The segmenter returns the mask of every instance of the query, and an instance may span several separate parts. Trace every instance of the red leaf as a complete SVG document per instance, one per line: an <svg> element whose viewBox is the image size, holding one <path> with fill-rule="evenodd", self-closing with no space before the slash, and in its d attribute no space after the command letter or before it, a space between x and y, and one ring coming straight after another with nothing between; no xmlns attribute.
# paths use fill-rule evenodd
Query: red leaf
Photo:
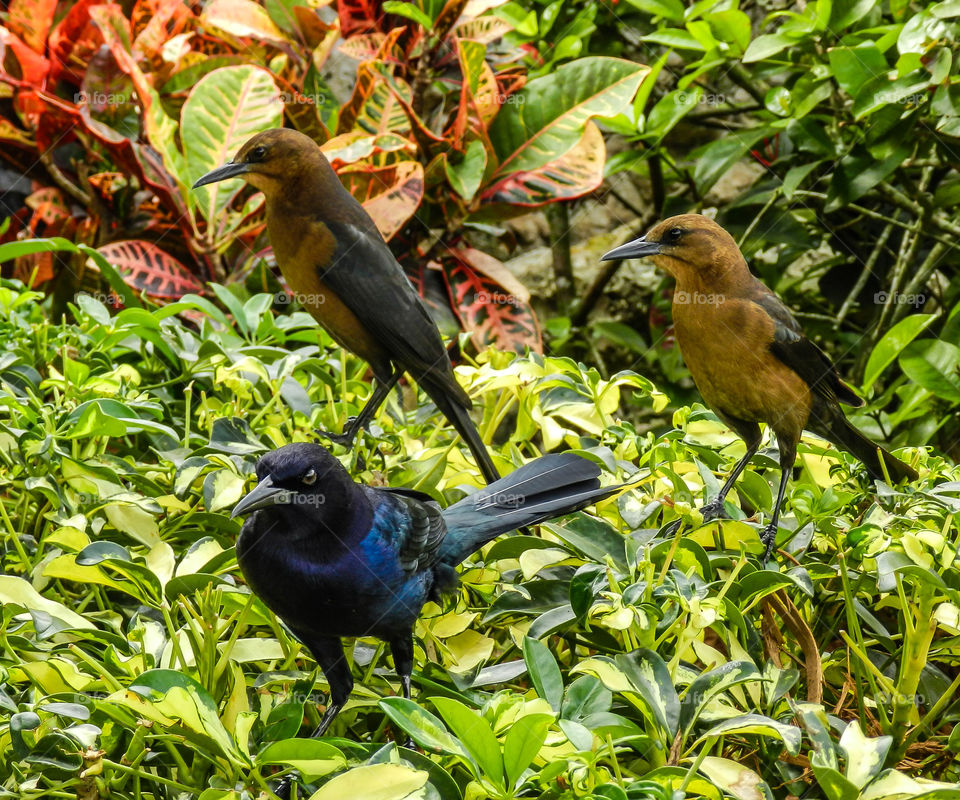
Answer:
<svg viewBox="0 0 960 800"><path fill-rule="evenodd" d="M492 257L474 250L467 249L448 252L444 259L443 271L451 298L451 303L465 330L470 332L475 345L480 349L492 344L500 349L510 349L521 352L526 348L542 353L542 341L538 321L527 301L527 293L514 293L482 272L470 261L482 261L485 272L490 270Z"/></svg>
<svg viewBox="0 0 960 800"><path fill-rule="evenodd" d="M43 54L46 47L46 38L53 19L57 4L57 0L10 0L6 28L17 35L37 53Z"/></svg>
<svg viewBox="0 0 960 800"><path fill-rule="evenodd" d="M390 166L380 167L353 165L339 172L342 182L374 220L385 239L391 238L409 219L416 211L422 201L424 189L424 172L421 163L413 161L402 161Z"/></svg>
<svg viewBox="0 0 960 800"><path fill-rule="evenodd" d="M385 14L378 0L338 0L337 7L340 20L342 37L346 38L356 33L366 33L384 30L382 25Z"/></svg>
<svg viewBox="0 0 960 800"><path fill-rule="evenodd" d="M32 49L16 35L0 26L0 70L23 83L24 88L42 89L46 85L50 64L46 58Z"/></svg>
<svg viewBox="0 0 960 800"><path fill-rule="evenodd" d="M51 62L51 81L58 81L62 78L66 78L76 85L80 85L87 62L103 43L103 36L90 18L90 8L102 0L79 0L70 9L66 15L56 26L50 34L48 43Z"/></svg>
<svg viewBox="0 0 960 800"><path fill-rule="evenodd" d="M167 300L176 300L188 293L199 293L203 291L203 285L182 263L151 242L142 240L127 240L111 243L97 249L113 265L129 285L153 298Z"/></svg>
<svg viewBox="0 0 960 800"><path fill-rule="evenodd" d="M173 37L181 33L193 18L193 14L183 0L137 0L131 14L131 23L134 39L134 50L150 59L158 58L164 44Z"/></svg>
<svg viewBox="0 0 960 800"><path fill-rule="evenodd" d="M570 151L534 170L509 174L484 190L480 201L487 203L506 203L516 206L539 206L553 201L573 199L593 191L602 183L605 158L605 147L602 135L594 123L588 122L583 137Z"/></svg>

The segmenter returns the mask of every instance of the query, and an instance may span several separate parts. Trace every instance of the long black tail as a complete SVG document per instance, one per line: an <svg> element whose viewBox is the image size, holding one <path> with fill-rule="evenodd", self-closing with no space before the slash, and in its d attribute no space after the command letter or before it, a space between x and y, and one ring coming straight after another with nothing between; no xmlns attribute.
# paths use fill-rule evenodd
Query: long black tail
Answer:
<svg viewBox="0 0 960 800"><path fill-rule="evenodd" d="M575 511L622 490L623 484L601 487L599 482L600 468L594 463L573 453L547 454L521 467L509 475L490 484L486 489L469 496L442 512L449 532L441 545L440 560L449 564L457 564L484 544L499 535L523 526L531 525Z"/></svg>
<svg viewBox="0 0 960 800"><path fill-rule="evenodd" d="M900 460L865 436L848 421L841 410L838 408L830 412L812 415L808 424L812 431L848 451L864 464L874 479L886 480L881 462L885 467L891 481L898 482L903 479L916 480L919 474L912 467Z"/></svg>
<svg viewBox="0 0 960 800"><path fill-rule="evenodd" d="M440 410L447 418L469 447L487 484L493 484L501 477L471 417L467 408L448 396L442 387L428 386L425 383L424 388L429 390L431 398Z"/></svg>

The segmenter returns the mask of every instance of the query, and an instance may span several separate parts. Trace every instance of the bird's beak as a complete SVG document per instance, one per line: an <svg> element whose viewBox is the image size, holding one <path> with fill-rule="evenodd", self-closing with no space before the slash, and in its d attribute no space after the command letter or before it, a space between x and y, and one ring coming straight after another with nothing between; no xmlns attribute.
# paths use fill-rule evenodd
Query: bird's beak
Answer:
<svg viewBox="0 0 960 800"><path fill-rule="evenodd" d="M608 252L601 257L601 261L621 260L632 258L638 258L655 255L661 252L661 247L660 243L652 241L648 241L643 237L622 245Z"/></svg>
<svg viewBox="0 0 960 800"><path fill-rule="evenodd" d="M289 504L293 496L292 492L274 485L272 478L268 475L252 490L238 502L231 512L231 518L235 518L257 510L283 504Z"/></svg>
<svg viewBox="0 0 960 800"><path fill-rule="evenodd" d="M228 163L205 174L194 183L192 188L196 189L201 186L240 176L249 172L251 168L250 164L242 162L228 162Z"/></svg>

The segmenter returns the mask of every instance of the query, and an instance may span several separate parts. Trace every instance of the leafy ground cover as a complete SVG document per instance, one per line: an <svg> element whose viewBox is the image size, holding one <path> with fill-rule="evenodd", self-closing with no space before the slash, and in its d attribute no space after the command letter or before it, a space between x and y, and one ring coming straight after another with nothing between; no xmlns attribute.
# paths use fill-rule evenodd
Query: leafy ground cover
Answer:
<svg viewBox="0 0 960 800"><path fill-rule="evenodd" d="M231 548L239 527L228 512L248 485L256 458L267 449L342 425L370 393L364 366L338 348L302 313L274 314L271 296L216 287L160 308L144 307L132 296L118 313L87 294L76 297L66 318L50 323L38 293L8 281L0 285L0 465L3 575L0 579L0 782L8 797L241 799L267 792L278 771L299 770L306 783L300 795L321 798L567 798L958 797L960 608L955 516L960 508L960 474L932 451L903 450L923 476L903 490L869 486L853 461L806 438L778 540L783 552L775 569L759 570L758 509L769 509L777 474L774 448L765 445L737 486L732 521L702 526L695 510L743 449L702 406L682 407L662 435L638 431L622 417L626 407L661 411L668 400L644 376L624 371L608 378L567 358L488 351L458 368L504 471L542 452L568 446L599 462L612 479L636 480L636 489L587 513L491 543L462 570L460 589L445 605L428 607L418 627L414 701L403 701L383 647L359 639L350 651L358 689L324 741L304 741L322 709L325 687L307 653L242 584ZM416 488L448 503L478 486L470 459L422 396L414 404L395 396L354 450L339 453L358 479ZM663 526L679 516L688 524L678 536L663 536ZM5 244L0 259L29 244ZM420 750L398 747L410 735Z"/></svg>

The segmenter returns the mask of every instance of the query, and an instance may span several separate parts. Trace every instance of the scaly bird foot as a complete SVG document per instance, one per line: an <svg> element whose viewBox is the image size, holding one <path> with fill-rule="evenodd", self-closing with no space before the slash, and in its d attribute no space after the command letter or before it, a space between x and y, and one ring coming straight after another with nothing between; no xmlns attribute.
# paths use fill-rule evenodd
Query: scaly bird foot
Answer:
<svg viewBox="0 0 960 800"><path fill-rule="evenodd" d="M760 535L760 539L764 543L766 547L762 563L765 568L775 548L775 542L778 526L773 523L769 523L763 530Z"/></svg>
<svg viewBox="0 0 960 800"><path fill-rule="evenodd" d="M282 800L289 800L290 795L293 782L293 779L290 775L281 780L274 792L275 795Z"/></svg>
<svg viewBox="0 0 960 800"><path fill-rule="evenodd" d="M314 430L314 434L335 444L349 448L352 444L356 437L356 433L350 431L350 423L355 418L349 418L347 426L347 431L339 434L323 430L318 428Z"/></svg>
<svg viewBox="0 0 960 800"><path fill-rule="evenodd" d="M725 510L723 502L718 499L714 499L703 506L700 509L704 522L708 522L717 519L730 519L729 515Z"/></svg>

